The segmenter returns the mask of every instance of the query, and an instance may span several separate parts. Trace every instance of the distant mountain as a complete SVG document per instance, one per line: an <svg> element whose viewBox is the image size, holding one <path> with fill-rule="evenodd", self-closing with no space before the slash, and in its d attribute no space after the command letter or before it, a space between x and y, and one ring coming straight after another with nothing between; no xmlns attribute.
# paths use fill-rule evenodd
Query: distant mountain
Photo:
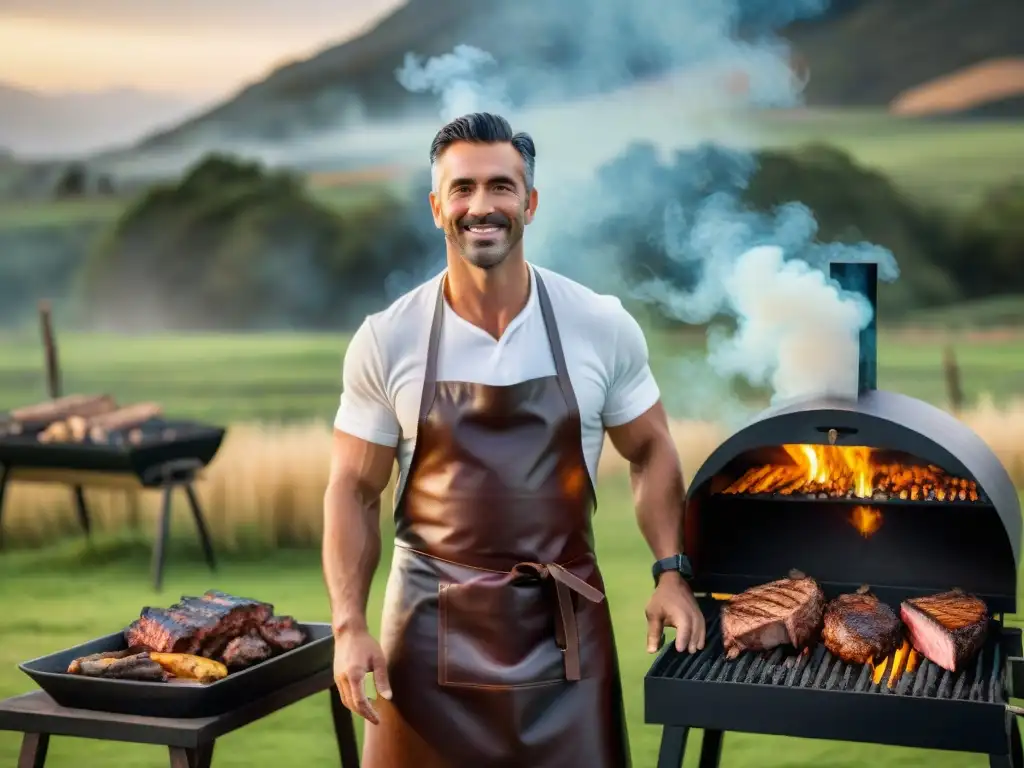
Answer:
<svg viewBox="0 0 1024 768"><path fill-rule="evenodd" d="M156 130L179 123L204 105L184 97L127 89L115 89L92 92L40 93L0 83L0 147L20 157L48 157L73 156L97 151L111 146L134 142Z"/></svg>

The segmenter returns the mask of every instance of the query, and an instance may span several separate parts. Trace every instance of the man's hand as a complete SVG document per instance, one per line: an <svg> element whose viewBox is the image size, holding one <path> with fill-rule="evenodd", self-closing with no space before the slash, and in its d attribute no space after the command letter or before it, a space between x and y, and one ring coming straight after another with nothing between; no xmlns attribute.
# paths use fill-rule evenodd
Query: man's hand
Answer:
<svg viewBox="0 0 1024 768"><path fill-rule="evenodd" d="M364 684L366 675L372 671L376 691L382 697L390 700L392 694L389 683L386 662L381 646L367 631L345 632L336 638L333 670L335 682L339 690L341 699L346 708L359 715L375 725L379 724L379 717L365 693Z"/></svg>
<svg viewBox="0 0 1024 768"><path fill-rule="evenodd" d="M677 651L682 652L686 649L692 654L704 648L706 636L704 618L690 589L680 574L673 572L665 572L660 576L658 584L645 611L648 625L647 649L648 653L654 653L662 646L664 628L669 625L676 629L675 647Z"/></svg>

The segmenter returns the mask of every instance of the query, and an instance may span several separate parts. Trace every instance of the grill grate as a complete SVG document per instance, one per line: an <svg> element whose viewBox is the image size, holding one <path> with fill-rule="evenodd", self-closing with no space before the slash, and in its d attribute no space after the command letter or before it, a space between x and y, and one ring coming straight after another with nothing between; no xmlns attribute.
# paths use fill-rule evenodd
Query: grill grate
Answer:
<svg viewBox="0 0 1024 768"><path fill-rule="evenodd" d="M954 674L921 657L916 668L907 673L908 654L903 654L897 667L893 668L893 657L887 660L884 673L878 683L874 683L874 670L871 665L848 664L833 655L820 643L809 652L797 652L788 647L780 647L768 652L746 652L731 660L726 658L722 641L720 617L716 615L708 620L705 648L696 654L671 654L665 657L664 668L654 673L661 677L714 683L723 682L796 687L951 700L966 700L1003 704L1004 666L1000 651L998 625L993 622L988 641L973 663ZM896 682L890 686L894 673Z"/></svg>

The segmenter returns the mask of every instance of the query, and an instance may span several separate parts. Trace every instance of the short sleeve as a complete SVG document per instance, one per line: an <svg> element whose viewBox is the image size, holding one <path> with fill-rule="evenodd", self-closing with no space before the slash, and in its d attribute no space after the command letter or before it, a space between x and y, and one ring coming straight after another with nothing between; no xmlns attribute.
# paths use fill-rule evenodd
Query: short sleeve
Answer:
<svg viewBox="0 0 1024 768"><path fill-rule="evenodd" d="M334 423L335 428L367 441L393 447L398 445L400 434L400 425L393 406L387 394L384 366L378 343L368 317L355 332L344 355L342 377L343 390Z"/></svg>
<svg viewBox="0 0 1024 768"><path fill-rule="evenodd" d="M648 347L642 329L629 312L619 305L615 317L616 321L614 350L609 372L609 385L602 417L605 427L616 427L634 420L655 405L660 397L660 391L649 365Z"/></svg>

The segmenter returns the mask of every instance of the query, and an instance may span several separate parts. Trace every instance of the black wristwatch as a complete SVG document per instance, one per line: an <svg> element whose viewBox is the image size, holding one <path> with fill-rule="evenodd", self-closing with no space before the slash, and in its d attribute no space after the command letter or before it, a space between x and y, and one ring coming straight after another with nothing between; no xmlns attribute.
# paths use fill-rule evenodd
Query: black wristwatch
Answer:
<svg viewBox="0 0 1024 768"><path fill-rule="evenodd" d="M657 561L652 568L652 573L654 580L656 586L662 573L670 571L676 571L680 573L685 580L689 581L693 576L693 572L691 564L686 555L680 553Z"/></svg>

